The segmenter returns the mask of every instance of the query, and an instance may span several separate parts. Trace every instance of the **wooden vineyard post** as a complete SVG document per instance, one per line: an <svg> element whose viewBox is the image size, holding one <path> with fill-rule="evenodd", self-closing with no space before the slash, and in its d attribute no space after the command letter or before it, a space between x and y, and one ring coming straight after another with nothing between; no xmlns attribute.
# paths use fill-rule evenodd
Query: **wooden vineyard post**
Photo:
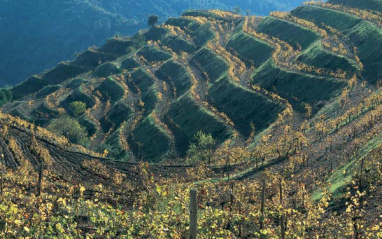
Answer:
<svg viewBox="0 0 382 239"><path fill-rule="evenodd" d="M37 196L40 196L41 194L42 183L43 169L43 163L40 163L39 168L39 175L37 188L38 192L37 190Z"/></svg>
<svg viewBox="0 0 382 239"><path fill-rule="evenodd" d="M284 212L281 212L280 224L281 228L281 239L285 239L285 223ZM279 183L280 191L280 200L281 210L283 210L283 193L282 182L281 178Z"/></svg>
<svg viewBox="0 0 382 239"><path fill-rule="evenodd" d="M232 181L231 183L230 187L231 185L230 198L230 212L232 212L233 208L233 204L234 198L233 191L234 185Z"/></svg>
<svg viewBox="0 0 382 239"><path fill-rule="evenodd" d="M196 239L197 237L197 190L195 189L191 189L190 192L190 237L188 238L192 239Z"/></svg>
<svg viewBox="0 0 382 239"><path fill-rule="evenodd" d="M4 178L3 180L4 175L4 171L3 167L5 166L5 162L4 155L1 151L0 153L1 159L1 175L0 190L1 196L3 196L3 190L4 184L3 182Z"/></svg>
<svg viewBox="0 0 382 239"><path fill-rule="evenodd" d="M260 225L260 234L261 232L261 230L265 229L264 228L264 218L265 220L264 216L265 200L265 179L263 179L262 182L262 187L261 204L261 208ZM263 234L261 234L261 239L262 238L264 238Z"/></svg>
<svg viewBox="0 0 382 239"><path fill-rule="evenodd" d="M362 192L362 178L363 174L364 162L364 158L362 158L361 163L360 169L359 184L358 186L360 191Z"/></svg>
<svg viewBox="0 0 382 239"><path fill-rule="evenodd" d="M302 198L302 209L305 210L305 191L303 191Z"/></svg>

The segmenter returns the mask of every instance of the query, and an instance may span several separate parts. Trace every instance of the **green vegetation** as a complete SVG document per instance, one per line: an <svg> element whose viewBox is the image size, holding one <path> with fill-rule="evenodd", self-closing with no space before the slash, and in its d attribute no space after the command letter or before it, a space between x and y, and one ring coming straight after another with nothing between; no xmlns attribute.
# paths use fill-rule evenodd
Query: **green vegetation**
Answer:
<svg viewBox="0 0 382 239"><path fill-rule="evenodd" d="M363 1L355 0L329 0L329 3L336 4L340 4L354 8L358 8L367 10L371 10L378 11L382 12L382 2L379 0L361 0Z"/></svg>
<svg viewBox="0 0 382 239"><path fill-rule="evenodd" d="M86 110L86 104L84 102L78 101L74 101L70 103L70 109L73 114L77 117L83 114Z"/></svg>
<svg viewBox="0 0 382 239"><path fill-rule="evenodd" d="M313 105L319 101L328 100L332 97L334 97L339 94L341 89L346 86L345 82L338 81L331 79L310 75L286 71L276 66L272 60L269 61L256 70L253 76L253 83L257 84L266 89L275 92L291 101L295 107L299 108L301 107L300 103L308 103Z"/></svg>
<svg viewBox="0 0 382 239"><path fill-rule="evenodd" d="M227 19L213 12L206 10L187 10L182 13L182 16L200 17L208 18L213 20L217 20L226 21Z"/></svg>
<svg viewBox="0 0 382 239"><path fill-rule="evenodd" d="M193 53L195 50L195 46L193 45L189 42L179 37L173 36L168 36L170 37L166 37L163 41L163 44L170 48L173 51L177 53L185 52L188 53Z"/></svg>
<svg viewBox="0 0 382 239"><path fill-rule="evenodd" d="M284 107L262 96L241 87L231 82L227 76L214 83L209 90L209 94L215 107L220 111L225 113L233 122L236 130L238 130L243 136L248 137L251 133L251 123L255 124L256 130L260 131L266 128L277 119L277 115L283 110Z"/></svg>
<svg viewBox="0 0 382 239"><path fill-rule="evenodd" d="M132 154L131 150L127 150L123 149L121 142L121 138L120 131L115 131L115 132L111 134L109 138L103 143L96 146L95 149L98 152L105 152L106 149L108 158L112 158L116 161L123 162L128 162L133 156L133 152Z"/></svg>
<svg viewBox="0 0 382 239"><path fill-rule="evenodd" d="M301 6L292 11L292 14L300 18L315 22L317 24L324 24L326 25L342 31L349 29L353 27L362 21L359 18L339 11L319 7L315 6Z"/></svg>
<svg viewBox="0 0 382 239"><path fill-rule="evenodd" d="M0 238L62 237L151 238L188 238L190 225L190 188L197 188L198 238L342 238L381 238L382 172L382 93L380 75L381 52L379 48L382 40L377 14L310 2L316 6L303 18L309 18L315 8L325 12L334 21L337 13L340 21L354 14L363 19L341 32L316 21L320 27L286 13L276 12L269 18L245 17L226 11L189 11L179 18L168 20L182 29L164 25L141 31L132 38L115 37L99 49L93 48L79 55L77 60L63 64L12 89L11 94L0 89L0 99L8 98L15 92L20 98L4 104L0 112L0 160L7 169L2 171L0 196L4 199L0 204L0 228ZM74 74L73 69L86 69L84 73ZM46 87L37 90L33 83ZM294 49L281 40L292 43ZM337 7L338 11L324 10Z"/></svg>
<svg viewBox="0 0 382 239"><path fill-rule="evenodd" d="M32 119L36 119L35 123L38 125L44 125L49 122L50 119L58 117L59 113L54 109L50 109L50 108L46 106L45 102L41 104L35 109L31 112L31 116L34 118ZM27 118L24 116L22 116L22 118ZM21 111L20 114L22 115Z"/></svg>
<svg viewBox="0 0 382 239"><path fill-rule="evenodd" d="M37 92L46 86L51 85L59 84L69 79L79 75L88 71L85 68L67 63L60 63L58 66L44 74L43 76L34 76L30 78L24 82L11 89L14 99L20 99L29 94L33 94L33 93Z"/></svg>
<svg viewBox="0 0 382 239"><path fill-rule="evenodd" d="M381 76L381 71L379 70L381 66L381 62L380 60L382 56L382 32L374 24L360 19L356 16L330 9L313 6L306 6L302 7L299 7L291 13L297 17L313 21L318 24L324 24L343 32L348 39L349 39L353 46L357 48L357 54L364 67L363 75L370 83L375 84Z"/></svg>
<svg viewBox="0 0 382 239"><path fill-rule="evenodd" d="M161 0L151 1L123 0L82 0L52 1L48 3L43 0L37 0L21 5L14 1L0 1L1 28L7 32L2 38L0 49L4 57L0 61L0 74L2 78L0 88L8 84L17 85L32 75L55 66L61 61L73 59L74 52L80 52L92 45L101 46L105 39L116 36L120 38L109 44L107 51L112 47L116 53L121 55L129 51L129 42L121 37L121 35L133 35L139 30L147 27L147 19L150 14L156 15L163 20L173 16L179 16L184 11L191 8L196 9L233 9L237 2L230 0L198 1ZM274 10L289 10L303 1L301 0L262 0L260 1L244 1L239 4L242 9L249 9L255 14L265 15Z"/></svg>
<svg viewBox="0 0 382 239"><path fill-rule="evenodd" d="M274 49L275 48L267 43L253 37L247 34L242 31L239 31L231 37L230 41L227 44L227 49L231 50L239 54L238 55L245 63L250 65L253 64L256 66L259 66L270 58Z"/></svg>
<svg viewBox="0 0 382 239"><path fill-rule="evenodd" d="M144 69L140 68L131 74L131 78L134 83L139 89L141 93L141 98L144 104L142 107L145 109L145 115L146 115L150 114L152 110L153 110L158 99L158 94L156 90L156 88L154 84L155 82L153 78Z"/></svg>
<svg viewBox="0 0 382 239"><path fill-rule="evenodd" d="M210 165L213 154L216 147L216 142L213 138L211 134L205 134L201 131L198 131L195 136L195 142L191 144L187 152L188 160L190 164L197 165L201 163L202 163Z"/></svg>
<svg viewBox="0 0 382 239"><path fill-rule="evenodd" d="M59 136L63 136L67 138L71 143L85 145L88 141L88 135L86 129L82 127L81 126L76 119L72 118L68 116L61 116L60 118L54 119L51 121L47 128L50 131Z"/></svg>
<svg viewBox="0 0 382 239"><path fill-rule="evenodd" d="M192 37L193 40L196 46L202 46L204 45L209 41L213 39L215 35L213 31L212 32L211 27L209 23L205 24L202 25L195 21L189 19L179 18L171 18L167 20L165 24L179 27Z"/></svg>
<svg viewBox="0 0 382 239"><path fill-rule="evenodd" d="M172 122L177 125L172 125L172 130L178 143L177 145L178 151L184 155L188 148L190 142L193 142L195 134L199 131L205 132L207 134L211 134L218 144L229 138L232 133L230 129L221 121L214 115L198 105L191 97L189 94L178 99L175 103L171 105L168 115Z"/></svg>
<svg viewBox="0 0 382 239"><path fill-rule="evenodd" d="M133 110L128 106L122 102L118 102L107 114L107 115L100 120L101 126L104 132L107 133L112 128L117 129L125 122L129 120L133 113Z"/></svg>
<svg viewBox="0 0 382 239"><path fill-rule="evenodd" d="M206 73L211 84L217 80L227 73L229 66L227 62L222 58L211 50L207 48L203 48L195 54L191 61L191 64L195 65L202 73Z"/></svg>
<svg viewBox="0 0 382 239"><path fill-rule="evenodd" d="M51 84L58 84L63 82L68 79L72 78L87 71L86 69L78 66L73 65L66 63L61 63L53 69L46 73L43 77L44 81L45 80Z"/></svg>
<svg viewBox="0 0 382 239"><path fill-rule="evenodd" d="M201 25L196 22L186 18L170 18L164 23L167 25L176 26L182 29L183 30L192 31L196 31Z"/></svg>
<svg viewBox="0 0 382 239"><path fill-rule="evenodd" d="M64 108L69 109L71 103L75 101L80 101L85 103L87 108L90 108L94 106L95 104L94 100L86 94L83 91L81 87L74 91L67 97L62 101L61 100L61 104Z"/></svg>
<svg viewBox="0 0 382 239"><path fill-rule="evenodd" d="M93 69L105 62L112 61L116 59L117 57L116 55L102 52L101 51L90 48L79 55L76 59L72 64L77 66L81 66L86 68L89 69Z"/></svg>
<svg viewBox="0 0 382 239"><path fill-rule="evenodd" d="M356 173L360 170L360 166L361 162L372 150L382 146L382 136L378 136L368 141L366 145L362 146L360 150L360 153L355 156L347 163L343 165L333 172L327 180L330 186L329 191L335 198L337 200L341 198L347 186L350 182L356 178ZM313 199L317 201L317 200L321 199L322 195L322 190L316 190L313 194Z"/></svg>
<svg viewBox="0 0 382 239"><path fill-rule="evenodd" d="M290 44L294 47L301 46L303 50L308 47L314 42L319 39L319 35L311 30L296 24L282 20L271 17L266 17L259 25L257 28L257 31L268 35L276 37Z"/></svg>
<svg viewBox="0 0 382 239"><path fill-rule="evenodd" d="M158 101L158 93L155 86L153 86L149 88L147 92L142 95L142 100L144 104L142 107L144 110L144 114L147 115L151 113L154 109L156 104Z"/></svg>
<svg viewBox="0 0 382 239"><path fill-rule="evenodd" d="M210 25L208 24L204 24L206 25L201 25L196 31L190 32L190 35L193 39L194 43L198 46L202 46L204 45L214 38L215 36L214 32L212 31Z"/></svg>
<svg viewBox="0 0 382 239"><path fill-rule="evenodd" d="M171 54L168 53L160 50L153 46L148 46L144 47L136 53L140 56L144 57L144 59L150 62L156 62L165 61L171 58L172 57Z"/></svg>
<svg viewBox="0 0 382 239"><path fill-rule="evenodd" d="M165 156L168 151L170 147L170 141L169 137L164 129L160 128L155 122L152 116L148 116L137 126L129 140L130 143L136 147L134 151L136 152L138 159L142 159L145 161L158 162ZM152 137L147 137L149 135Z"/></svg>
<svg viewBox="0 0 382 239"><path fill-rule="evenodd" d="M65 86L68 88L74 90L78 88L83 84L87 84L89 82L83 78L76 78L72 80L68 82L69 83Z"/></svg>
<svg viewBox="0 0 382 239"><path fill-rule="evenodd" d="M124 90L123 88L118 82L114 80L114 78L110 76L111 77L106 78L95 90L96 91L100 92L100 93L104 99L105 100L110 100L112 104L118 101L122 98L124 94Z"/></svg>
<svg viewBox="0 0 382 239"><path fill-rule="evenodd" d="M289 17L282 13L274 13L272 18L244 17L228 11L213 10L209 11L190 10L180 17L168 19L164 25L156 25L147 30L142 30L132 37L124 37L117 35L110 39L100 48L92 47L81 53L73 62L66 62L11 89L13 102L4 106L4 111L21 117L42 126L48 125L51 120L66 113L76 118L92 137L89 148L99 150L108 149L115 158L135 161L144 153L134 142L130 153L130 145L134 140L133 131L149 116L153 124L165 133L171 147L157 157L152 155L159 150L150 149L149 161L160 161L161 157L185 156L189 145L194 142L194 135L199 131L209 134L216 140L217 146L243 144L256 145L269 130L277 129L289 105L300 113L314 114L327 104L334 102L355 101L355 97L347 100L348 86L354 87L354 79L347 79L355 75L360 79L366 79L375 86L380 76L380 59L382 52L377 50L381 39L381 32L374 24L345 13L318 6L297 8ZM316 24L326 29L327 36L318 28L301 19L319 18L325 14L334 21L338 15L338 22L349 20L347 30L340 33L325 27L319 20ZM156 141L156 134L147 134L146 145ZM75 102L82 102L80 109L76 110ZM291 48L282 41L287 41L296 48ZM353 46L357 47L357 53L353 55ZM300 20L293 17L302 15ZM366 84L365 89L372 86Z"/></svg>
<svg viewBox="0 0 382 239"><path fill-rule="evenodd" d="M97 127L95 123L92 121L84 114L78 120L79 124L86 129L88 136L90 137L94 136L97 131Z"/></svg>
<svg viewBox="0 0 382 239"><path fill-rule="evenodd" d="M153 27L158 23L159 19L160 18L156 15L150 15L148 19L148 26Z"/></svg>
<svg viewBox="0 0 382 239"><path fill-rule="evenodd" d="M38 98L44 98L52 93L53 93L61 88L61 86L59 85L54 85L50 86L47 86L42 89L35 94L35 97Z"/></svg>
<svg viewBox="0 0 382 239"><path fill-rule="evenodd" d="M21 84L18 85L12 88L11 91L14 100L18 100L28 95L36 92L40 90L49 84L47 81L38 76L33 76Z"/></svg>
<svg viewBox="0 0 382 239"><path fill-rule="evenodd" d="M191 78L189 74L185 68L181 64L174 61L167 61L166 63L162 65L160 69L155 73L158 78L166 82L170 85L172 93L174 91L176 96L180 96L190 89L192 83Z"/></svg>
<svg viewBox="0 0 382 239"><path fill-rule="evenodd" d="M101 52L103 52L120 56L125 55L130 53L135 49L133 48L139 47L140 42L135 39L126 38L118 37L114 37L114 38L107 40L107 41L100 49Z"/></svg>
<svg viewBox="0 0 382 239"><path fill-rule="evenodd" d="M377 28L371 23L363 21L359 24L347 32L347 35L349 38L357 48L358 54L360 59L364 66L364 76L370 83L375 84L382 77L382 73L381 69L382 65L382 34L381 30Z"/></svg>
<svg viewBox="0 0 382 239"><path fill-rule="evenodd" d="M163 28L159 26L154 26L156 27L152 27L148 30L146 31L142 31L144 32L142 36L143 36L146 41L150 41L148 40L154 41L158 41L163 39L168 33L169 32L168 29Z"/></svg>
<svg viewBox="0 0 382 239"><path fill-rule="evenodd" d="M121 71L117 65L114 63L108 62L106 63L105 63L96 68L94 74L98 77L107 77L107 76L121 73Z"/></svg>
<svg viewBox="0 0 382 239"><path fill-rule="evenodd" d="M150 76L148 72L141 68L138 69L131 74L131 78L133 82L137 85L140 90L144 93L148 91L150 87L152 87L154 84L154 79Z"/></svg>
<svg viewBox="0 0 382 239"><path fill-rule="evenodd" d="M320 68L330 69L336 71L340 69L346 72L355 73L358 71L357 63L355 61L345 57L328 51L322 48L321 42L318 41L299 55L298 60L308 65L313 66Z"/></svg>
<svg viewBox="0 0 382 239"><path fill-rule="evenodd" d="M140 67L140 64L138 62L131 58L126 58L121 64L121 69L125 69L129 71L131 71L135 69Z"/></svg>
<svg viewBox="0 0 382 239"><path fill-rule="evenodd" d="M6 103L12 101L12 95L11 91L10 91L6 89L0 89L0 107L4 105Z"/></svg>

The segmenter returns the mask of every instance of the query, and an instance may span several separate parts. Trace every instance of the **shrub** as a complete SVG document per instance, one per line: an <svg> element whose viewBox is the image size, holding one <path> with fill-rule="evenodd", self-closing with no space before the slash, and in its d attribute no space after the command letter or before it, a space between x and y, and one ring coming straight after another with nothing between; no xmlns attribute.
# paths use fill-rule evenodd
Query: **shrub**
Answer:
<svg viewBox="0 0 382 239"><path fill-rule="evenodd" d="M85 103L81 101L74 101L70 103L70 109L73 113L75 116L79 116L83 114L86 110L86 108L87 108Z"/></svg>
<svg viewBox="0 0 382 239"><path fill-rule="evenodd" d="M150 27L154 27L158 22L159 21L159 17L156 15L150 15L148 20L148 24Z"/></svg>
<svg viewBox="0 0 382 239"><path fill-rule="evenodd" d="M187 151L187 155L188 155L191 162L196 162L194 163L201 162L211 164L211 159L213 155L214 150L216 146L216 142L214 139L211 134L206 134L201 131L198 131L195 135L195 143L191 144L189 150Z"/></svg>
<svg viewBox="0 0 382 239"><path fill-rule="evenodd" d="M0 107L6 103L11 101L12 99L12 93L8 90L4 89L0 89Z"/></svg>
<svg viewBox="0 0 382 239"><path fill-rule="evenodd" d="M85 128L81 126L77 120L66 115L62 116L62 117L55 119L52 120L47 128L50 131L58 136L65 136L71 143L84 145L88 142L87 132Z"/></svg>

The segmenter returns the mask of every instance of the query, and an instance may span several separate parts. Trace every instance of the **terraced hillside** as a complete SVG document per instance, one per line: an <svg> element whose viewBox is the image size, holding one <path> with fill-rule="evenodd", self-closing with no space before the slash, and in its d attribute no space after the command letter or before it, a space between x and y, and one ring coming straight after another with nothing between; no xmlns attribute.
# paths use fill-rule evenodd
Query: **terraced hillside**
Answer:
<svg viewBox="0 0 382 239"><path fill-rule="evenodd" d="M249 147L231 147L229 143L216 150L211 157L211 164L183 165L166 165L115 161L70 143L64 137L60 138L39 127L11 116L0 113L0 125L1 193L12 211L5 207L3 212L8 210L7 227L16 229L1 232L9 237L14 234L31 235L77 235L86 236L111 235L127 235L132 238L150 234L171 235L163 226L187 239L190 213L186 209L189 187L196 187L199 191L199 211L201 218L198 222L205 230L197 231L201 238L224 236L228 238L249 238L262 233L261 224L271 231L266 233L275 237L280 234L280 218L287 218L289 225L284 232L294 237L309 238L321 233L324 226L326 236L340 238L346 235L360 235L366 238L381 238L381 199L382 111L382 91L363 86L357 81L346 99L338 99L322 108L314 117L301 123L291 111L271 129L255 138ZM261 210L260 194L262 193L267 210L265 214L253 214ZM35 210L35 205L41 205L40 214L31 217L29 212ZM42 181L38 180L38 169L42 168ZM65 229L54 225L56 218ZM106 223L113 220L123 223L115 225ZM151 120L143 120L143 129ZM260 192L266 184L266 191ZM44 226L54 229L45 230Z"/></svg>
<svg viewBox="0 0 382 239"><path fill-rule="evenodd" d="M268 17L245 17L229 12L215 10L205 11L188 11L178 18L171 18L161 25L141 31L131 38L117 37L109 40L100 48L92 48L82 53L73 62L63 62L46 73L34 76L10 90L14 100L2 106L3 112L14 115L43 127L48 126L52 120L66 114L72 116L85 128L90 139L86 146L101 153L107 148L111 157L126 160L140 160L156 162L184 157L198 130L211 135L219 145L229 140L233 146L245 146L256 135L280 124L286 115L293 111L300 117L312 116L326 105L347 94L357 78L365 80L364 84L371 87L378 83L381 76L382 52L378 47L382 46L381 14L376 11L354 9L358 6L342 6L332 4L310 2L290 12L274 12ZM72 102L84 102L84 108L79 114L73 113Z"/></svg>
<svg viewBox="0 0 382 239"><path fill-rule="evenodd" d="M191 0L160 0L152 1L122 0L74 0L56 1L36 0L32 2L26 2L22 0L1 0L0 5L0 27L3 32L0 43L0 51L3 56L0 60L0 77L0 87L7 85L17 85L31 75L52 67L62 60L73 59L76 53L82 51L92 45L100 46L108 38L116 35L134 35L138 30L147 27L147 17L152 14L158 15L161 22L172 16L178 16L187 9L216 9L233 10L236 5L240 6L246 14L256 14L265 15L274 10L289 10L300 4L304 0L258 0L254 1L240 0L215 0L211 1Z"/></svg>
<svg viewBox="0 0 382 239"><path fill-rule="evenodd" d="M48 171L60 179L71 184L76 184L76 182L80 182L86 186L92 187L100 183L114 190L118 190L118 185L115 181L116 178L121 177L127 182L134 184L139 184L136 177L139 173L139 164L114 161L106 157L107 155L98 153L88 150L81 146L72 144L63 137L60 138L46 130L12 116L0 113L0 153L2 165L8 169L20 172L28 166L30 171L38 171L41 164ZM178 175L184 174L184 170L188 166L167 166L159 164L150 168L150 172L158 178L163 177L169 178Z"/></svg>
<svg viewBox="0 0 382 239"><path fill-rule="evenodd" d="M345 4L309 2L289 13L275 12L268 17L243 17L223 11L187 11L182 17L169 19L165 24L139 32L134 38L116 38L109 41L101 48L84 51L75 61L62 63L51 71L35 76L11 90L0 90L0 169L0 196L4 199L0 204L0 224L6 225L0 236L6 238L32 237L115 238L190 238L190 189L197 189L197 238L382 238L382 82L380 78L381 15L375 5L348 0ZM377 4L378 0L367 0Z"/></svg>

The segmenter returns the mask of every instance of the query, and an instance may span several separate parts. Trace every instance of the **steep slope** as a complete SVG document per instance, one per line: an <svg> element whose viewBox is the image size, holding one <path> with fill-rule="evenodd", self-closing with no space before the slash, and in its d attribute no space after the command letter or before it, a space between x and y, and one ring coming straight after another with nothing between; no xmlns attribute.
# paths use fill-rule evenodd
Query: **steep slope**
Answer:
<svg viewBox="0 0 382 239"><path fill-rule="evenodd" d="M297 17L312 21L313 21L320 26L333 28L332 31L338 31L338 34L343 34L346 38L347 43L351 48L355 49L355 56L363 65L363 73L365 77L370 83L375 84L382 74L380 70L381 65L382 53L380 49L382 46L382 34L380 29L381 25L381 17L380 13L362 10L352 7L351 1L348 1L350 7L327 3L327 4L317 3L310 6L299 7L291 13ZM356 3L353 7L357 7Z"/></svg>
<svg viewBox="0 0 382 239"><path fill-rule="evenodd" d="M357 78L365 79L372 85L377 83L379 74L380 52L370 48L378 46L380 32L375 25L375 19L371 17L360 18L359 14L328 4L301 6L290 13L275 12L269 17L243 17L230 12L216 10L206 11L188 11L178 18L171 18L163 24L140 32L133 37L116 37L107 41L101 48L92 48L80 54L74 61L62 63L48 72L36 75L10 90L14 101L4 105L2 110L45 127L54 119L69 113L88 131L91 149L101 151L108 149L113 157L120 159L158 162L164 159L172 159L185 155L190 143L194 142L194 135L199 131L212 134L218 145L230 141L235 145L246 145L252 136L277 126L291 111L311 116L333 101L340 95L344 99ZM72 102L83 102L85 107L79 115L73 114ZM10 97L3 97L5 102L10 101Z"/></svg>
<svg viewBox="0 0 382 239"><path fill-rule="evenodd" d="M75 61L62 64L9 90L0 90L0 104L4 104L2 110L18 117L0 112L0 151L1 191L0 213L8 216L0 220L7 230L0 230L0 235L6 238L31 237L83 237L170 238L188 238L190 225L189 201L191 188L197 189L198 238L382 238L382 83L380 79L380 22L377 13L325 3L309 2L291 13L275 12L269 17L244 17L223 11L188 11L179 18L172 18L162 25L140 32L133 38L116 37L110 40L100 49L94 48L80 55ZM87 141L82 142L88 149L69 142L71 131L66 128L60 138L43 128L70 116L72 125L81 124L88 134ZM349 5L357 3L349 0Z"/></svg>
<svg viewBox="0 0 382 239"><path fill-rule="evenodd" d="M329 3L336 4L340 4L354 8L358 8L368 10L381 12L382 10L382 2L379 0L365 0L361 1L351 0L329 0Z"/></svg>
<svg viewBox="0 0 382 239"><path fill-rule="evenodd" d="M232 10L237 4L244 10L249 9L255 14L267 14L273 10L288 10L299 4L302 0L276 1L271 0L243 1L222 0L214 1L182 0L160 1L114 0L76 0L54 1L39 0L35 1L15 0L11 1L4 0L0 2L0 29L2 29L0 48L1 55L0 64L0 88L7 84L16 85L31 75L52 67L61 61L73 59L76 52L80 52L93 45L101 45L107 37L112 37L117 34L130 35L147 25L147 17L151 14L157 14L162 21L173 16L178 16L184 11L191 8L200 9L218 9Z"/></svg>
<svg viewBox="0 0 382 239"><path fill-rule="evenodd" d="M168 227L171 232L186 238L189 233L189 213L187 209L190 187L198 188L198 214L206 220L198 220L198 224L204 229L197 232L202 238L222 236L229 238L250 238L254 235L265 234L260 228L263 224L267 229L266 235L276 238L284 229L286 234L301 238L312 238L325 228L325 237L340 237L357 235L367 238L380 238L382 221L380 216L382 211L381 187L382 127L382 90L356 83L344 103L340 98L328 104L313 117L301 124L298 115L289 114L272 129L255 138L253 148L231 147L221 147L211 157L212 165L167 165L119 162L90 155L94 152L82 152L83 148L65 143L42 129L8 115L0 114L0 149L2 173L2 195L13 210L4 209L10 216L6 217L7 227L26 235L78 235L85 236L112 235L135 237L139 235L150 235L154 232L166 236L171 234L162 228ZM35 214L31 219L28 213L41 204L47 214ZM41 184L38 180L38 167L44 162ZM283 219L288 217L288 227L280 230ZM53 229L48 232L38 228L42 225L48 225ZM143 128L152 127L147 119L141 122ZM151 147L163 146L162 141L147 144ZM61 226L53 226L51 221L59 219ZM105 222L114 220L122 223L111 225ZM51 219L40 224L40 218ZM264 204L268 212L261 213ZM6 231L7 238L14 233ZM18 219L14 223L9 217ZM156 133L151 128L149 133ZM151 223L149 229L146 221ZM47 208L43 205L54 205Z"/></svg>
<svg viewBox="0 0 382 239"><path fill-rule="evenodd" d="M42 128L36 128L31 124L20 119L6 114L0 113L0 153L2 165L7 168L15 171L24 170L26 165L30 171L38 171L41 163L46 170L55 175L63 181L75 184L77 182L87 186L92 187L100 183L114 190L118 190L118 185L114 182L114 177L123 175L124 180L134 184L137 180L136 176L139 170L138 164L114 161L107 158L105 154L101 154L88 150L81 146L69 143L65 138L55 136L48 131ZM184 170L187 166L172 167L159 164L150 168L150 171L157 177L169 177L184 174ZM92 166L96 168L88 167Z"/></svg>

